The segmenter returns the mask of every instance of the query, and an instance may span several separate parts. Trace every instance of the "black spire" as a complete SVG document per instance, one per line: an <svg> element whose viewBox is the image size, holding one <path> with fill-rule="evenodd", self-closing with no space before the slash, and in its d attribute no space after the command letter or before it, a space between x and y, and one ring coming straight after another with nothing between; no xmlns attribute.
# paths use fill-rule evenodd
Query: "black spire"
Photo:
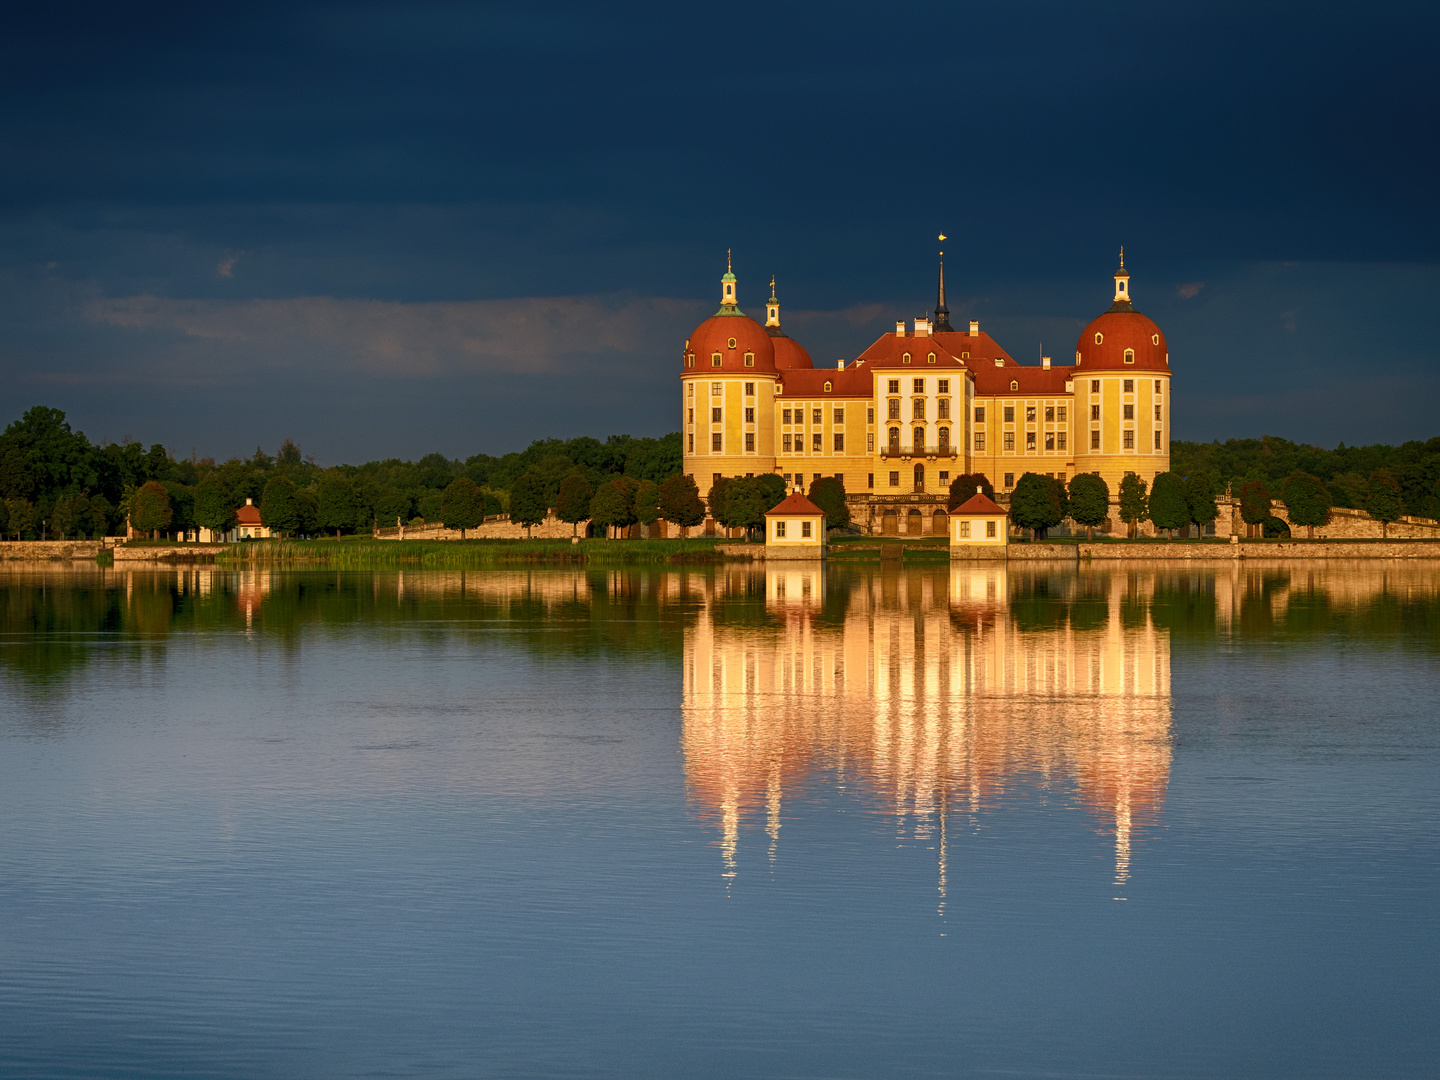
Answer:
<svg viewBox="0 0 1440 1080"><path fill-rule="evenodd" d="M953 332L949 319L949 309L946 303L943 258L943 250L940 254L937 302L935 313L936 317L933 332Z"/></svg>

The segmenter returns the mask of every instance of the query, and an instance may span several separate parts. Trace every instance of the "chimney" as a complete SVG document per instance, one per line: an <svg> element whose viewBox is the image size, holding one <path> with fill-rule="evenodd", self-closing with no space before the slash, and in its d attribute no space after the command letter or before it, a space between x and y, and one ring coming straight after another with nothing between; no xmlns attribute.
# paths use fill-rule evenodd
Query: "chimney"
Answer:
<svg viewBox="0 0 1440 1080"><path fill-rule="evenodd" d="M969 325L969 336L974 337L979 336L979 321L971 319Z"/></svg>
<svg viewBox="0 0 1440 1080"><path fill-rule="evenodd" d="M932 327L928 318L922 317L917 317L914 321L914 336L918 338L930 336Z"/></svg>
<svg viewBox="0 0 1440 1080"><path fill-rule="evenodd" d="M846 361L843 359L839 359L837 362L837 370L843 371L845 368Z"/></svg>
<svg viewBox="0 0 1440 1080"><path fill-rule="evenodd" d="M1042 356L1042 369L1047 370L1051 369L1051 357L1047 356Z"/></svg>
<svg viewBox="0 0 1440 1080"><path fill-rule="evenodd" d="M899 320L896 324L896 337L905 337L905 324L903 320Z"/></svg>
<svg viewBox="0 0 1440 1080"><path fill-rule="evenodd" d="M253 505L253 501L251 497L247 497L245 501L247 506Z"/></svg>

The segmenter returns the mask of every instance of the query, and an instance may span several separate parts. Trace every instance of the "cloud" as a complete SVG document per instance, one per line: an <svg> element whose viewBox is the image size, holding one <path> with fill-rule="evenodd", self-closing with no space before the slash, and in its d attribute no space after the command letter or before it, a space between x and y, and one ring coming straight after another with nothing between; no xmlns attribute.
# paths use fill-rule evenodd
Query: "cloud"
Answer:
<svg viewBox="0 0 1440 1080"><path fill-rule="evenodd" d="M584 357L612 366L641 352L653 355L673 335L676 355L686 330L704 317L700 303L659 298L541 297L494 300L413 303L320 297L236 301L177 299L145 295L92 301L83 311L87 321L165 339L178 358L198 354L211 363L242 359L248 367L408 377L479 373L540 373L562 371L568 358Z"/></svg>
<svg viewBox="0 0 1440 1080"><path fill-rule="evenodd" d="M237 252L236 254L227 253L217 265L216 270L219 276L232 279L234 267L240 256Z"/></svg>
<svg viewBox="0 0 1440 1080"><path fill-rule="evenodd" d="M1192 299L1198 295L1205 285L1205 282L1190 282L1179 285L1176 291L1178 296L1187 300Z"/></svg>

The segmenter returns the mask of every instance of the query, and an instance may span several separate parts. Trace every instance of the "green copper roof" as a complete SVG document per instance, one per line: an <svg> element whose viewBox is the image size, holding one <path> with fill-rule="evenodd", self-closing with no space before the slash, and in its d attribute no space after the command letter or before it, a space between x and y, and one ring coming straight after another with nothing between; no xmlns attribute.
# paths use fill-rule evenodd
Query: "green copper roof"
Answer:
<svg viewBox="0 0 1440 1080"><path fill-rule="evenodd" d="M733 272L726 271L728 272L722 276L722 282L733 282L737 280Z"/></svg>
<svg viewBox="0 0 1440 1080"><path fill-rule="evenodd" d="M713 317L726 316L743 316L744 314L737 305L729 304L723 304Z"/></svg>

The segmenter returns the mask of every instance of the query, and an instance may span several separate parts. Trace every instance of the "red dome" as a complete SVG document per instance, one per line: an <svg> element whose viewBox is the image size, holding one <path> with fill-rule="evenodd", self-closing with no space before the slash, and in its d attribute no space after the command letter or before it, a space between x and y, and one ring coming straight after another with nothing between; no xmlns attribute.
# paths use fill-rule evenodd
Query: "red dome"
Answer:
<svg viewBox="0 0 1440 1080"><path fill-rule="evenodd" d="M1152 320L1127 306L1122 310L1118 304L1091 322L1081 334L1076 346L1077 356L1076 362L1082 372L1096 370L1148 370L1169 372L1167 346L1164 335ZM1133 352L1133 363L1126 363L1126 350Z"/></svg>
<svg viewBox="0 0 1440 1080"><path fill-rule="evenodd" d="M691 335L686 351L686 374L720 371L776 373L775 350L772 340L764 328L746 315L715 315L702 323ZM753 365L747 365L745 359L747 353L753 355ZM713 358L717 353L722 360L718 367L713 364ZM693 367L688 361L693 354Z"/></svg>
<svg viewBox="0 0 1440 1080"><path fill-rule="evenodd" d="M798 369L812 369L814 365L807 351L793 339L783 334L778 334L771 337L774 350L774 360L776 368L780 371Z"/></svg>

